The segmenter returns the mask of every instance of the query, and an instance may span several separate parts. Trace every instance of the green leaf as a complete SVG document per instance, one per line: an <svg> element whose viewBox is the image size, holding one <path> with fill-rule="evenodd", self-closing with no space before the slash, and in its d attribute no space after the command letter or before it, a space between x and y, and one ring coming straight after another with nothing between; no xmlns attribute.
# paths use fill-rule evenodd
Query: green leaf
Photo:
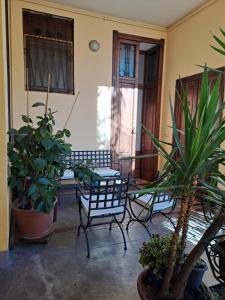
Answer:
<svg viewBox="0 0 225 300"><path fill-rule="evenodd" d="M220 31L223 35L225 38L225 31L221 28L220 27Z"/></svg>
<svg viewBox="0 0 225 300"><path fill-rule="evenodd" d="M40 128L40 135L43 137L45 137L48 132L47 128L45 127L47 126L43 126L41 127Z"/></svg>
<svg viewBox="0 0 225 300"><path fill-rule="evenodd" d="M51 183L49 179L47 178L39 178L38 181L38 183L45 185L47 185Z"/></svg>
<svg viewBox="0 0 225 300"><path fill-rule="evenodd" d="M221 47L225 49L225 43L217 37L218 36L213 35L214 39L218 42Z"/></svg>
<svg viewBox="0 0 225 300"><path fill-rule="evenodd" d="M45 148L46 150L50 150L55 144L53 140L49 139L43 139L42 141L41 139L41 143Z"/></svg>
<svg viewBox="0 0 225 300"><path fill-rule="evenodd" d="M38 189L36 185L34 184L33 184L29 187L28 194L29 195L31 195L36 193Z"/></svg>
<svg viewBox="0 0 225 300"><path fill-rule="evenodd" d="M36 158L34 161L34 166L37 170L41 171L43 168L47 166L47 161L43 159L39 158Z"/></svg>
<svg viewBox="0 0 225 300"><path fill-rule="evenodd" d="M67 138L68 136L68 139L71 135L71 133L68 129L64 129L63 131Z"/></svg>
<svg viewBox="0 0 225 300"><path fill-rule="evenodd" d="M25 115L22 115L22 118L23 122L28 123L32 123L32 119Z"/></svg>
<svg viewBox="0 0 225 300"><path fill-rule="evenodd" d="M33 104L32 107L34 107L45 106L45 104L41 102L37 102Z"/></svg>
<svg viewBox="0 0 225 300"><path fill-rule="evenodd" d="M213 46L210 46L210 47L219 53L225 56L225 51L220 49Z"/></svg>

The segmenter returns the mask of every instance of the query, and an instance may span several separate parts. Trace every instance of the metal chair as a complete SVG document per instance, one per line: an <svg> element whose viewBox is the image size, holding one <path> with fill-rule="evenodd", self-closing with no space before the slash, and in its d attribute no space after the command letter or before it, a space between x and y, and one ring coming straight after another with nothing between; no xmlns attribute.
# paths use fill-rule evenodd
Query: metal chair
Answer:
<svg viewBox="0 0 225 300"><path fill-rule="evenodd" d="M123 178L111 178L96 180L91 179L90 182L84 182L84 185L76 188L76 195L79 202L79 208L80 224L78 228L78 237L80 234L81 227L84 231L87 247L87 257L90 257L90 248L88 239L87 230L89 227L107 224L109 224L109 230L111 230L113 222L117 224L122 234L124 243L124 250L127 250L125 236L121 224L124 220L126 212L127 193L129 184L129 178ZM98 222L93 224L92 221L95 219L109 218L110 216L110 220ZM82 215L82 211L85 216L86 220L85 221ZM121 220L118 220L117 216L121 216Z"/></svg>
<svg viewBox="0 0 225 300"><path fill-rule="evenodd" d="M210 240L207 241L205 245L205 249L207 256L209 262L212 270L213 275L217 281L224 285L225 283L225 235L219 235Z"/></svg>
<svg viewBox="0 0 225 300"><path fill-rule="evenodd" d="M146 230L151 238L151 233L147 227L146 223L151 221L154 215L160 214L167 218L175 229L175 225L170 216L170 215L174 210L176 206L176 199L171 198L170 194L159 192L154 199L153 194L149 193L144 194L140 195L138 193L130 194L128 196L129 206L131 213L132 217L127 224L126 228L127 232L131 223L136 222L140 223ZM134 211L138 208L139 208L139 212ZM135 186L136 190L140 189ZM143 215L144 212L144 217Z"/></svg>

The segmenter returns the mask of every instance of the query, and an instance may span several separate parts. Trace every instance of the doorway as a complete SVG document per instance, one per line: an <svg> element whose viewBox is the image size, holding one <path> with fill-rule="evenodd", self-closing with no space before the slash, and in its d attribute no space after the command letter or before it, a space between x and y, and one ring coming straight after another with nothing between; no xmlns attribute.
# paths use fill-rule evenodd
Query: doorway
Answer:
<svg viewBox="0 0 225 300"><path fill-rule="evenodd" d="M157 137L159 136L161 99L162 75L164 40L158 40L136 36L124 34L114 31L113 34L113 71L112 78L114 91L113 92L111 122L111 148L116 160L123 157L155 153L155 150L150 137L144 131L141 126L141 123L146 127ZM148 181L152 181L156 178L158 169L158 156L148 158L122 161L123 170L124 174L130 173L136 178L141 178Z"/></svg>

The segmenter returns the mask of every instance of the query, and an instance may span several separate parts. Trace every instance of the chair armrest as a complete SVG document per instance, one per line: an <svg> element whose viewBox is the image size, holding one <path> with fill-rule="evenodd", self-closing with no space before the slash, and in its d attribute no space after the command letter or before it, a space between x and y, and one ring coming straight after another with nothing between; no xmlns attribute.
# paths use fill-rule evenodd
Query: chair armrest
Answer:
<svg viewBox="0 0 225 300"><path fill-rule="evenodd" d="M84 191L85 189L80 186L82 185L76 187L76 196L82 197L81 196L85 199L88 200L89 199L85 193L84 195ZM80 201L80 198L79 199Z"/></svg>

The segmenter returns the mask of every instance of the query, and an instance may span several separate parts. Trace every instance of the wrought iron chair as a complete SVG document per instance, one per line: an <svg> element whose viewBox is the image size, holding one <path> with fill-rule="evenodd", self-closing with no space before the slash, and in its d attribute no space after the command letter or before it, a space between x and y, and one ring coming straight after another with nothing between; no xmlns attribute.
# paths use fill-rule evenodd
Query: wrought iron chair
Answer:
<svg viewBox="0 0 225 300"><path fill-rule="evenodd" d="M160 214L167 218L175 229L175 225L170 216L174 210L176 206L176 199L171 198L170 194L164 193L158 193L154 199L153 194L149 193L144 194L140 195L136 193L137 194L128 194L129 207L131 212L132 217L127 224L126 228L127 232L131 223L137 222L141 224L146 230L151 238L151 233L146 224L151 221L154 215ZM135 186L136 190L140 189ZM138 212L134 211L138 209Z"/></svg>
<svg viewBox="0 0 225 300"><path fill-rule="evenodd" d="M215 203L207 202L204 198L204 201L202 198L201 203L202 209L204 216L205 220L209 223L212 223L214 219L220 215L220 214L225 212L225 207L221 205ZM223 230L225 229L223 225Z"/></svg>
<svg viewBox="0 0 225 300"><path fill-rule="evenodd" d="M88 239L87 230L89 227L101 225L108 224L110 225L109 230L111 230L113 222L117 224L122 234L124 243L124 250L127 249L125 237L121 224L124 220L126 212L127 193L129 184L129 178L117 177L119 178L111 178L96 180L91 179L89 183L85 181L83 187L80 186L76 188L76 195L79 202L79 208L80 224L78 228L78 237L80 234L80 229L82 228L84 232L86 240L87 248L87 257L90 257L90 248ZM108 218L108 220L103 221L92 224L94 219L101 219L103 218ZM82 211L86 218L86 222L82 215ZM121 216L121 220L118 220L117 216ZM111 218L109 221L109 217Z"/></svg>
<svg viewBox="0 0 225 300"><path fill-rule="evenodd" d="M225 284L225 235L220 235L208 241L205 245L205 249L211 268L214 276L220 283Z"/></svg>

